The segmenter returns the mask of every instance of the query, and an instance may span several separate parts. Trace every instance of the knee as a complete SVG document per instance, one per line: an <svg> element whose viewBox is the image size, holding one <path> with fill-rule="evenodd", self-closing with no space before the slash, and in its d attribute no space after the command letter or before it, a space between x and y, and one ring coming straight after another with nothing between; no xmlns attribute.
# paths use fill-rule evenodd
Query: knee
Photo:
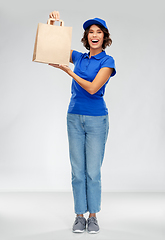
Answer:
<svg viewBox="0 0 165 240"><path fill-rule="evenodd" d="M97 170L93 171L88 171L87 174L87 179L94 182L100 180L101 175L100 170Z"/></svg>
<svg viewBox="0 0 165 240"><path fill-rule="evenodd" d="M77 182L83 182L85 178L85 174L84 171L75 171L77 172L72 172L72 182L76 181Z"/></svg>

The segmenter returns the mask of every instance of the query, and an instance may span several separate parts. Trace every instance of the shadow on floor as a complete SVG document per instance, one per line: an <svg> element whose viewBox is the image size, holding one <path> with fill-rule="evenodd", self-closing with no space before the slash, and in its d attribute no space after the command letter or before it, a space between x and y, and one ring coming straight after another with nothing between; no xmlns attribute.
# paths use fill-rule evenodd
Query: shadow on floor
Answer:
<svg viewBox="0 0 165 240"><path fill-rule="evenodd" d="M150 237L148 238L145 236L140 235L135 233L131 233L118 230L113 230L101 229L100 233L96 234L88 234L87 232L81 233L71 233L73 232L69 229L63 229L65 230L60 230L52 232L43 233L30 235L13 237L6 239L9 240L63 240L68 239L66 240L81 239L85 239L108 240L146 240L151 239Z"/></svg>

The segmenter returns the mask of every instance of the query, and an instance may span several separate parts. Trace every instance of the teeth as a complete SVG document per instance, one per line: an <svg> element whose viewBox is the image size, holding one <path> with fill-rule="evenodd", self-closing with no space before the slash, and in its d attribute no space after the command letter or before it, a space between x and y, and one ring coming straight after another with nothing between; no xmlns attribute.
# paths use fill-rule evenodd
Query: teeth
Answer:
<svg viewBox="0 0 165 240"><path fill-rule="evenodd" d="M96 43L97 42L99 41L97 40L92 40L92 42Z"/></svg>

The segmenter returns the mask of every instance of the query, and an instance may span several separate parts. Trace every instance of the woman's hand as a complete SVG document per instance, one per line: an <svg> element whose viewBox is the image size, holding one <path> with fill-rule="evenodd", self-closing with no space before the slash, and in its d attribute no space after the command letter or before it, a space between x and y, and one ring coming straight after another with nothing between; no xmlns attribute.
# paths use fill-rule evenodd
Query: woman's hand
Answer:
<svg viewBox="0 0 165 240"><path fill-rule="evenodd" d="M54 11L49 14L49 18L53 18L54 19L57 21L61 20L60 19L60 13L58 11ZM50 21L50 25L53 25L54 23L54 21Z"/></svg>
<svg viewBox="0 0 165 240"><path fill-rule="evenodd" d="M69 67L65 65L55 64L49 64L49 65L60 69L64 71L70 75L71 71L72 71Z"/></svg>
<svg viewBox="0 0 165 240"><path fill-rule="evenodd" d="M60 20L60 13L58 11L54 11L49 14L49 18L53 18L58 21Z"/></svg>

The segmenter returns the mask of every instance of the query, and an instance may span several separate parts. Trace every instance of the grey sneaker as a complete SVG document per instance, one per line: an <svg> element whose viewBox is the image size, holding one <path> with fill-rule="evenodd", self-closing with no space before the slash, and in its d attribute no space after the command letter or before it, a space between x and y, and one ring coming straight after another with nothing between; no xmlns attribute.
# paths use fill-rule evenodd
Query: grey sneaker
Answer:
<svg viewBox="0 0 165 240"><path fill-rule="evenodd" d="M86 219L84 217L78 216L77 216L73 225L72 231L75 233L81 233L85 231L86 227Z"/></svg>
<svg viewBox="0 0 165 240"><path fill-rule="evenodd" d="M97 219L95 218L97 217L91 217L87 219L87 232L90 233L99 233L100 230Z"/></svg>

